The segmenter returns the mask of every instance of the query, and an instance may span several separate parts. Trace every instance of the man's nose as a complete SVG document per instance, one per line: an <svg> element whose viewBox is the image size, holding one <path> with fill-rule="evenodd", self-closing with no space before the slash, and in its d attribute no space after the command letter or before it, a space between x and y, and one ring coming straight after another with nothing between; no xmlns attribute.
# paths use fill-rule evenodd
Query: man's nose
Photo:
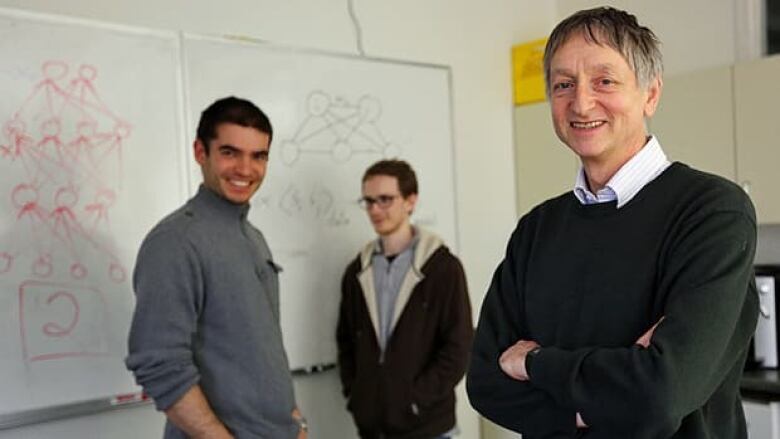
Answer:
<svg viewBox="0 0 780 439"><path fill-rule="evenodd" d="M235 168L236 172L242 175L248 175L251 171L251 158L243 156L237 159Z"/></svg>
<svg viewBox="0 0 780 439"><path fill-rule="evenodd" d="M571 105L572 110L577 114L585 115L594 105L594 96L593 92L590 87L586 86L578 86L576 88L572 104Z"/></svg>

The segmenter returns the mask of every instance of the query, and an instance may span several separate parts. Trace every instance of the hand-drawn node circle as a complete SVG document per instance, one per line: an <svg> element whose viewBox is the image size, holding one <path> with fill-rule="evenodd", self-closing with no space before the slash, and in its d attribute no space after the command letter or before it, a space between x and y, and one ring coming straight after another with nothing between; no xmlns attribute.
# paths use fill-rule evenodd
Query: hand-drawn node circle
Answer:
<svg viewBox="0 0 780 439"><path fill-rule="evenodd" d="M55 81L64 78L68 71L68 67L65 62L53 60L45 62L42 66L42 71L44 76L49 80L53 80Z"/></svg>
<svg viewBox="0 0 780 439"><path fill-rule="evenodd" d="M314 116L322 116L328 110L331 105L330 97L326 94L322 92L312 92L307 99L307 109L310 114Z"/></svg>
<svg viewBox="0 0 780 439"><path fill-rule="evenodd" d="M99 188L95 196L95 203L105 207L111 207L114 203L116 199L116 196L114 191L110 189L104 188Z"/></svg>
<svg viewBox="0 0 780 439"><path fill-rule="evenodd" d="M75 190L71 187L65 187L59 188L55 196L55 203L56 207L61 208L65 207L69 208L75 206L78 200L78 196Z"/></svg>
<svg viewBox="0 0 780 439"><path fill-rule="evenodd" d="M28 184L20 184L15 187L12 192L12 201L15 207L19 209L24 209L28 206L34 205L38 200L38 192L36 188Z"/></svg>
<svg viewBox="0 0 780 439"><path fill-rule="evenodd" d="M116 283L123 283L126 279L126 273L123 267L115 262L110 264L109 269L109 275L112 281Z"/></svg>
<svg viewBox="0 0 780 439"><path fill-rule="evenodd" d="M4 133L7 137L11 138L25 134L26 124L21 120L15 118L8 121L4 124Z"/></svg>
<svg viewBox="0 0 780 439"><path fill-rule="evenodd" d="M51 275L53 271L53 267L50 255L40 255L33 264L33 272L36 276L43 277L47 277Z"/></svg>
<svg viewBox="0 0 780 439"><path fill-rule="evenodd" d="M43 122L40 126L40 130L41 134L45 137L54 137L58 136L61 132L61 125L59 119L55 118L49 118Z"/></svg>
<svg viewBox="0 0 780 439"><path fill-rule="evenodd" d="M97 71L95 67L90 65L82 65L79 69L79 75L80 79L91 82L95 79L97 75Z"/></svg>
<svg viewBox="0 0 780 439"><path fill-rule="evenodd" d="M376 122L381 115L382 110L380 102L375 98L367 95L360 98L359 103L359 109L361 117L364 122Z"/></svg>
<svg viewBox="0 0 780 439"><path fill-rule="evenodd" d="M347 143L342 141L338 141L333 144L331 150L331 154L334 160L339 163L343 163L349 160L352 154L352 147Z"/></svg>
<svg viewBox="0 0 780 439"><path fill-rule="evenodd" d="M300 155L300 147L299 143L292 140L284 140L281 145L281 156L282 162L286 165L290 166L297 161Z"/></svg>
<svg viewBox="0 0 780 439"><path fill-rule="evenodd" d="M82 279L87 275L87 271L86 267L82 264L77 262L71 265L70 270L71 276L76 279Z"/></svg>
<svg viewBox="0 0 780 439"><path fill-rule="evenodd" d="M118 122L114 127L113 132L115 137L122 139L127 138L129 135L131 130L128 124L122 122Z"/></svg>
<svg viewBox="0 0 780 439"><path fill-rule="evenodd" d="M0 252L0 275L10 271L12 267L13 261L13 256L7 252Z"/></svg>

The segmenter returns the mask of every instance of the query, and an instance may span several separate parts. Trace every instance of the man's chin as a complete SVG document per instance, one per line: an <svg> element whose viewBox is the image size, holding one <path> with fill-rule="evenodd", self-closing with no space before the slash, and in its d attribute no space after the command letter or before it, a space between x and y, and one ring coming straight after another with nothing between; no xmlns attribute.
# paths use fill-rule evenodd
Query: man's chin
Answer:
<svg viewBox="0 0 780 439"><path fill-rule="evenodd" d="M232 193L223 193L223 198L230 202L234 204L241 205L246 204L251 200L251 196L231 194Z"/></svg>
<svg viewBox="0 0 780 439"><path fill-rule="evenodd" d="M249 188L245 191L240 191L232 190L228 188L223 188L223 197L229 201L235 204L245 204L249 202L256 191Z"/></svg>

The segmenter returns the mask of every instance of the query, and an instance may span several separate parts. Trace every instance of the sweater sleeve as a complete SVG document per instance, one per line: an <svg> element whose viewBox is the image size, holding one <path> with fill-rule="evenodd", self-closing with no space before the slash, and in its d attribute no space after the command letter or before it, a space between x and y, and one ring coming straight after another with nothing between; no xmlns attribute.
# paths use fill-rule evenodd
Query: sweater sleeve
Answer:
<svg viewBox="0 0 780 439"><path fill-rule="evenodd" d="M545 391L526 382L515 380L504 373L499 366L499 356L521 338L530 338L523 322L522 275L527 244L522 237L524 217L510 240L504 261L497 268L481 309L472 352L470 365L467 375L467 392L472 406L485 417L502 426L532 438L559 437L573 437L576 431L575 410L558 403Z"/></svg>
<svg viewBox="0 0 780 439"><path fill-rule="evenodd" d="M635 345L623 348L594 348L571 351L545 346L534 359L529 372L531 385L550 394L559 405L578 410L591 428L622 433L620 437L669 437L678 429L684 417L701 408L729 377L742 372L744 353L757 321L758 299L752 277L752 265L756 241L756 229L751 207L746 211L699 212L679 227L662 268L660 287L665 292L664 319L657 328L647 349Z"/></svg>
<svg viewBox="0 0 780 439"><path fill-rule="evenodd" d="M431 362L427 365L421 374L415 378L413 389L414 399L425 406L448 395L462 378L467 366L474 331L472 322L471 307L467 289L464 271L459 261L447 252L448 264L448 269L441 272L442 279L430 279L436 283L441 296L446 298L447 302L439 321L439 332L438 337L440 342Z"/></svg>
<svg viewBox="0 0 780 439"><path fill-rule="evenodd" d="M130 330L126 365L134 374L137 382L154 401L158 410L165 410L171 406L199 381L199 372L194 362L193 351L198 316L203 293L201 273L195 253L181 237L169 231L152 235L146 240L139 251L133 279L136 296L136 306Z"/></svg>

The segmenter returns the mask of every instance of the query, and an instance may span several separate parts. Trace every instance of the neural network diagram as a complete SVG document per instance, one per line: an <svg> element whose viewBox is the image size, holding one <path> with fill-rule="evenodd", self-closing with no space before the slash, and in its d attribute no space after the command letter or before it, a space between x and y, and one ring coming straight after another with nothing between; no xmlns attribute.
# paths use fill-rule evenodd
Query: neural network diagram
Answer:
<svg viewBox="0 0 780 439"><path fill-rule="evenodd" d="M103 295L95 286L103 281L123 284L127 279L127 270L117 255L111 240L111 214L122 193L122 163L123 149L132 133L132 125L115 112L102 98L98 85L98 68L88 64L74 64L59 60L42 62L39 79L3 123L0 141L0 197L5 197L6 217L0 219L9 227L0 239L0 280L7 276L23 280L19 286L20 325L25 361L36 361L78 355L105 354L105 345L89 333L105 321Z"/></svg>
<svg viewBox="0 0 780 439"><path fill-rule="evenodd" d="M400 148L386 138L379 125L382 114L382 104L375 96L365 95L353 103L342 97L334 97L322 91L314 91L308 95L306 102L307 117L298 125L295 135L281 142L281 157L284 164L293 166L303 154L327 154L337 163L347 162L356 154L377 154L381 157L395 157L400 155Z"/></svg>
<svg viewBox="0 0 780 439"><path fill-rule="evenodd" d="M49 277L55 270L53 256L59 248L67 254L67 269L75 280L84 278L91 269L104 269L112 280L122 283L126 277L126 270L110 248L97 237L110 233L110 212L121 189L122 173L122 147L131 132L131 125L115 114L103 101L95 85L97 68L83 64L73 71L64 61L48 61L42 64L42 77L3 127L3 141L0 145L0 163L5 170L4 174L15 176L18 180L5 190L15 213L15 224L12 229L17 241L26 241L30 248L0 249L0 274L11 271L24 254L31 257L32 265L26 268L37 277ZM96 253L102 255L108 266L88 268L84 259ZM20 233L28 239L18 240Z"/></svg>

